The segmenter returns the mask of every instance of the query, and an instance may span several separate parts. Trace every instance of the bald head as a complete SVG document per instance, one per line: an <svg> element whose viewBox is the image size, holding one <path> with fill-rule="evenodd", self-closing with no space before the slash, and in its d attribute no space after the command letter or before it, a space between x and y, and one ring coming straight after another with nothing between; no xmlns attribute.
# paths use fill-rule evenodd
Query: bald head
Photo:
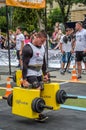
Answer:
<svg viewBox="0 0 86 130"><path fill-rule="evenodd" d="M82 30L83 26L81 22L77 22L75 26L76 31L78 31Z"/></svg>

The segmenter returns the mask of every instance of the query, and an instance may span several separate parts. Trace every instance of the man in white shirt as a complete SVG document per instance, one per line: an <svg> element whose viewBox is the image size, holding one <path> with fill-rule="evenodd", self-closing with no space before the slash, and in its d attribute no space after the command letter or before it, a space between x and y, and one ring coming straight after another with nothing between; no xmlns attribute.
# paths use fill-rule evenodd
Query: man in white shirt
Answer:
<svg viewBox="0 0 86 130"><path fill-rule="evenodd" d="M81 64L83 60L83 54L86 54L86 29L84 29L81 22L77 22L75 28L77 32L76 33L76 38L75 45L76 59L77 66L78 72L78 79L81 78L82 69L82 65ZM86 63L85 62L85 64L86 64Z"/></svg>
<svg viewBox="0 0 86 130"><path fill-rule="evenodd" d="M72 45L72 40L70 36L70 34L71 28L67 28L66 31L66 35L62 36L60 42L60 49L62 53L61 67L61 69L60 73L63 74L64 74L65 71L64 68L66 62L68 64L67 68L67 72L70 73L72 72L69 70L71 60L70 56L71 58L71 53L73 52Z"/></svg>
<svg viewBox="0 0 86 130"><path fill-rule="evenodd" d="M19 59L19 63L18 67L22 67L22 50L24 45L24 41L25 39L23 33L22 35L22 31L21 27L17 27L16 30L16 43L17 57L18 61Z"/></svg>
<svg viewBox="0 0 86 130"><path fill-rule="evenodd" d="M40 91L43 90L43 85L42 87L41 82L45 80L46 81L50 80L49 79L49 74L47 73L47 69L45 55L45 50L44 43L45 43L47 39L47 35L45 31L43 30L41 30L41 31L37 33L35 37L33 39L31 43L27 44L23 47L22 55L23 65L22 73L23 79L23 87L27 88L31 86L29 85L32 84L32 88L35 89L40 89ZM37 119L35 120L42 121L48 118L46 115L40 113L39 116L40 117ZM36 83L36 85L33 84Z"/></svg>

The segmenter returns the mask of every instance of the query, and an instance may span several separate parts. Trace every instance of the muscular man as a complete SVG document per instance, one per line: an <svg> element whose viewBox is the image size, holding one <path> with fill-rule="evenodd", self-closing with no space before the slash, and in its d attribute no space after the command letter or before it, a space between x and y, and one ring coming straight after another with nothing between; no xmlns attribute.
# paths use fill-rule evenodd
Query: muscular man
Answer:
<svg viewBox="0 0 86 130"><path fill-rule="evenodd" d="M77 22L75 28L77 32L76 33L76 37L75 48L76 56L76 60L78 71L78 79L81 78L82 68L81 62L83 61L83 53L86 53L86 28L85 30L82 26L82 23L81 22ZM86 64L86 63L85 62L85 64Z"/></svg>
<svg viewBox="0 0 86 130"><path fill-rule="evenodd" d="M44 80L43 79L42 72L44 76L44 78L47 82L48 78L48 74L46 72L46 68L45 55L45 51L44 44L47 38L47 36L45 32L46 31L41 31L37 33L36 37L34 37L34 40L33 38L32 43L30 43L24 46L22 53L23 55L23 68L22 72L23 76L23 85L24 87L28 87L30 85L28 84L33 84L35 81L37 84L38 85L32 87L36 89L41 89L40 82ZM41 118L43 118L44 117L45 119L45 116L41 114L42 115Z"/></svg>

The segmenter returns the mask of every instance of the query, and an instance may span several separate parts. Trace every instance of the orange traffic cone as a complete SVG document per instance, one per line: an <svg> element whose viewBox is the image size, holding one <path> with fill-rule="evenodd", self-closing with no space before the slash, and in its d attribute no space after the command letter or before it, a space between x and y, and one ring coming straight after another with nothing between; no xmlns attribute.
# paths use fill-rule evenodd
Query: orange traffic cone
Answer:
<svg viewBox="0 0 86 130"><path fill-rule="evenodd" d="M72 76L72 77L70 81L72 82L76 82L80 80L77 79L76 67L74 66L73 65Z"/></svg>
<svg viewBox="0 0 86 130"><path fill-rule="evenodd" d="M10 78L8 76L7 80L6 91L6 92L4 96L3 95L3 99L7 99L10 93L11 95L12 91L12 90Z"/></svg>

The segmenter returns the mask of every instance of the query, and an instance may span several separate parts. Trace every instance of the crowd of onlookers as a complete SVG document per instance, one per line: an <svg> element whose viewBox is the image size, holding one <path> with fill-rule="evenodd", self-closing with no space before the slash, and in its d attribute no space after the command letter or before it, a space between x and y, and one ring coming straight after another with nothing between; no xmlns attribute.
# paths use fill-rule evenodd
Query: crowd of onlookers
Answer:
<svg viewBox="0 0 86 130"><path fill-rule="evenodd" d="M84 27L83 29L83 24L81 22L77 22L75 25L75 28L67 27L66 26L65 33L62 32L62 28L61 28L59 23L57 22L55 25L54 31L50 40L52 50L53 49L60 49L60 50L62 54L61 64L61 68L60 73L63 74L65 73L65 63L67 63L66 70L69 73L71 73L70 68L70 64L72 59L70 58L72 58L72 54L75 53L75 64L77 68L77 77L78 79L81 78L82 70L82 63L83 61L85 68L84 66L86 72L86 30Z"/></svg>
<svg viewBox="0 0 86 130"><path fill-rule="evenodd" d="M63 30L59 23L60 22L56 22L54 26L54 30L51 35L50 37L48 34L48 45L49 49L59 49L59 42L61 38L61 36L63 36L65 32L63 34ZM0 29L0 48L3 49L8 49L8 34L5 34L3 35ZM9 31L9 45L10 49L14 49L16 45L16 43L14 43L15 38L16 40L16 34L17 36L16 31L10 30ZM24 42L26 45L29 41L30 43L33 36L34 37L37 32L35 31L37 30L34 30L30 33L29 33L26 31L24 31L22 32L25 38Z"/></svg>
<svg viewBox="0 0 86 130"><path fill-rule="evenodd" d="M16 31L10 30L9 31L9 48L11 49L15 49L16 45L17 44L13 41L16 41L16 37L17 35ZM0 29L0 48L3 49L8 49L8 34L3 34ZM24 40L24 44L27 44L29 41L30 43L32 38L36 33L35 29L34 32L33 30L30 34L26 31L21 32L23 33L25 39Z"/></svg>
<svg viewBox="0 0 86 130"><path fill-rule="evenodd" d="M58 23L57 21L54 26L54 30L51 36L47 35L48 37L48 48L50 49L54 49L54 50L58 49L60 50L62 54L61 65L61 69L60 73L63 74L64 74L65 71L64 66L65 68L65 63L67 63L67 66L66 71L69 73L71 73L70 70L71 57L72 53L75 53L75 59L76 57L75 64L77 65L78 71L78 78L82 78L81 77L82 64L81 66L82 61L83 61L85 65L85 70L86 68L86 29L84 29L82 24L81 22L77 22L75 26L75 28L71 28L67 27L65 29L65 33L64 31L60 25L59 21ZM21 59L20 57L23 45L28 44L30 41L31 43L34 37L35 39L37 32L35 30L29 34L27 31L23 31L22 33L22 30L19 26L18 28L17 26L16 31L9 30L9 39L8 38L8 35L4 36L1 34L1 30L0 33L0 48L3 49L8 49L8 40L9 40L9 44L10 49L14 49L14 47L17 51L17 57L21 65ZM46 43L45 44L46 46Z"/></svg>

